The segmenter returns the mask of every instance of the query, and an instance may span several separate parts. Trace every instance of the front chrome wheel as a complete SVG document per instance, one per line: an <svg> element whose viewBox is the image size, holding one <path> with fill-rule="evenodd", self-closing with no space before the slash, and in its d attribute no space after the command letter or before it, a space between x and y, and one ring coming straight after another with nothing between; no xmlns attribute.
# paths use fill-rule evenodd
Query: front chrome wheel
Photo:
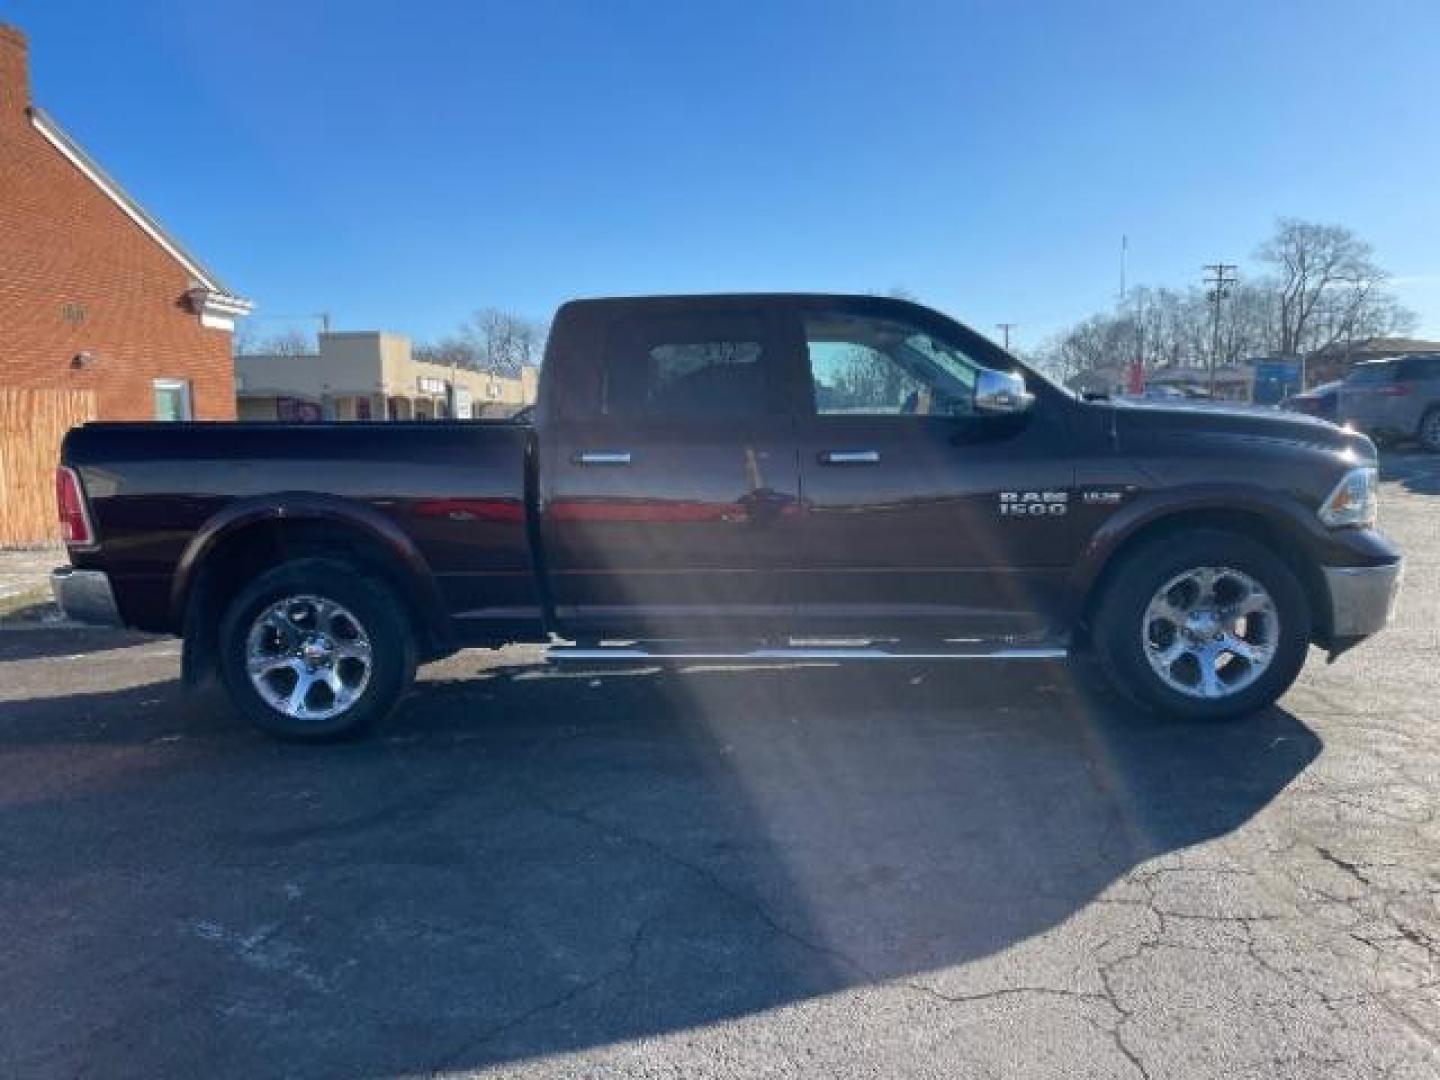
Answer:
<svg viewBox="0 0 1440 1080"><path fill-rule="evenodd" d="M1157 590L1145 610L1141 630L1143 651L1152 669L1169 688L1193 698L1222 699L1243 691L1263 675L1273 661L1281 635L1276 603L1263 586L1250 575L1230 567L1200 566L1178 573Z"/></svg>
<svg viewBox="0 0 1440 1080"><path fill-rule="evenodd" d="M374 654L370 636L358 618L341 604L315 594L289 596L265 607L256 615L247 633L246 666L250 682L262 699L272 708L295 720L322 721L337 717L354 706L368 687L374 668Z"/></svg>

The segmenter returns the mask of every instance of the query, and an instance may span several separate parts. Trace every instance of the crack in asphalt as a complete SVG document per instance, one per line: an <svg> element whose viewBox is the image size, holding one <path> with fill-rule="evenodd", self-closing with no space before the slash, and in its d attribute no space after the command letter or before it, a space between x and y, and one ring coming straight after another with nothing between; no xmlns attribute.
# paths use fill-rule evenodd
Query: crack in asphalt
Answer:
<svg viewBox="0 0 1440 1080"><path fill-rule="evenodd" d="M582 824L600 835L642 848L653 855L688 872L711 889L750 912L772 932L812 952L837 961L866 983L899 987L951 1005L965 1005L1017 996L1034 995L1107 1004L1119 1017L1114 1027L1097 1026L1144 1080L1151 1080L1151 1074L1137 1052L1126 1043L1121 1029L1132 1013L1119 1004L1109 980L1109 969L1142 954L1146 943L1132 953L1125 954L1099 967L1103 994L1043 986L1004 987L992 991L953 995L915 979L883 979L845 951L814 940L788 926L756 897L733 887L708 868L684 858L655 841L594 817L588 808L582 810L558 806L529 787L526 791L538 808L563 819ZM518 1024L540 1013L563 1007L590 987L583 987L575 992L566 993L514 1020ZM631 963L597 977L597 984L633 968ZM1094 1024L1093 1018L1082 1014L1082 1020ZM543 745L553 745L552 738Z"/></svg>
<svg viewBox="0 0 1440 1080"><path fill-rule="evenodd" d="M530 786L521 784L521 793L541 811L581 825L608 839L636 847L676 867L752 915L771 932L815 954L829 958L861 980L871 984L896 986L954 1007L1034 995L1107 1007L1114 1019L1107 1022L1082 1011L1078 1017L1106 1036L1115 1049L1143 1080L1153 1080L1143 1052L1126 1035L1130 1024L1144 1011L1124 1003L1114 977L1122 966L1143 961L1148 952L1161 949L1213 952L1216 947L1205 949L1168 940L1172 921L1238 926L1244 947L1236 952L1292 990L1274 1005L1313 1001L1327 1012L1338 1029L1352 1028L1342 1007L1371 1001L1433 1048L1438 1037L1385 994L1366 988L1338 996L1271 958L1255 939L1254 927L1294 919L1313 922L1303 912L1238 915L1167 910L1156 895L1156 884L1170 874L1252 879L1258 873L1250 867L1189 865L1139 867L1118 881L1140 886L1144 901L1098 898L1095 903L1143 908L1154 917L1155 925L1132 949L1095 966L1101 992L1028 984L953 995L918 979L882 979L846 951L799 933L755 896L735 886L704 865L679 854L656 841L596 816L606 799L580 808L559 805ZM544 1013L563 1008L590 990L633 971L640 961L640 942L659 915L638 930L625 961L489 1030L457 1051L451 1061ZM1343 858L1326 846L1311 846L1325 862L1341 870L1371 893L1380 891L1361 863ZM1437 944L1421 930L1401 925L1391 916L1396 935L1433 954ZM599 734L593 729L567 729L538 742L530 750L535 755L569 739ZM1282 869L1280 873L1302 892L1313 891L1353 911L1356 899L1334 896ZM1381 947L1350 933L1374 952L1376 967L1389 958ZM1112 818L1101 839L1108 844L1125 824ZM1415 822L1383 811L1380 815L1413 827ZM1302 847L1293 838L1279 850L1289 853ZM1311 793L1334 798L1336 793L1311 788ZM1324 1058L1301 1051L1318 1065Z"/></svg>
<svg viewBox="0 0 1440 1080"><path fill-rule="evenodd" d="M533 805L557 817L584 825L603 836L641 848L670 864L683 869L737 905L748 910L772 932L806 949L838 961L862 977L875 978L865 967L839 949L809 939L786 925L757 898L732 886L708 868L681 856L652 840L615 825L598 820L586 811L559 807L535 794Z"/></svg>
<svg viewBox="0 0 1440 1080"><path fill-rule="evenodd" d="M632 970L638 965L644 939L654 925L670 914L669 908L642 921L634 931L628 944L627 955L622 961L588 979L582 981L566 991L520 1012L474 1036L468 1037L427 1070L427 1075L435 1079L448 1072L482 1048L537 1017L563 1008L568 1004L609 981Z"/></svg>
<svg viewBox="0 0 1440 1080"><path fill-rule="evenodd" d="M1317 845L1314 850L1327 862L1345 871L1362 884L1368 887L1374 886L1372 882L1362 871L1360 865L1335 855L1331 850L1326 847Z"/></svg>
<svg viewBox="0 0 1440 1080"><path fill-rule="evenodd" d="M1126 1041L1125 1029L1135 1012L1121 1003L1112 980L1115 970L1122 964L1138 961L1148 950L1156 947L1165 930L1164 916L1156 904L1151 881L1140 875L1132 875L1146 894L1148 911L1157 918L1154 935L1137 943L1134 949L1098 966L1097 973L1105 998L1118 1015L1118 1019L1108 1034L1117 1051L1128 1061L1144 1080L1151 1080L1151 1073L1137 1050Z"/></svg>

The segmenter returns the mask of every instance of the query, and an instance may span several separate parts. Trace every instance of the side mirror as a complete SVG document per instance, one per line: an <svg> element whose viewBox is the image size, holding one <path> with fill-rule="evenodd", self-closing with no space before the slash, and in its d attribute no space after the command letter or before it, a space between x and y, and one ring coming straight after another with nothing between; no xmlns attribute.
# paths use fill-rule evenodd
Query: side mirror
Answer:
<svg viewBox="0 0 1440 1080"><path fill-rule="evenodd" d="M1027 391L1023 377L1015 373L983 368L978 373L974 389L973 405L976 414L993 416L1021 414L1029 411L1034 402L1034 395Z"/></svg>

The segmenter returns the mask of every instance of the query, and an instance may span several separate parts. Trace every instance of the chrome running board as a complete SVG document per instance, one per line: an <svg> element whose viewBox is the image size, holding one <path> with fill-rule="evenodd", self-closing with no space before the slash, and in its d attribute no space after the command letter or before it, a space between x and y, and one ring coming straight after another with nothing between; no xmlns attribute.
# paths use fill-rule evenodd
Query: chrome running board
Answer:
<svg viewBox="0 0 1440 1080"><path fill-rule="evenodd" d="M615 662L725 661L736 662L940 661L961 660L1032 660L1047 661L1064 660L1069 650L1060 646L999 647L987 648L979 645L962 648L913 651L871 646L775 647L738 651L699 649L667 650L625 645L591 647L556 645L548 648L547 659L552 661L596 663Z"/></svg>

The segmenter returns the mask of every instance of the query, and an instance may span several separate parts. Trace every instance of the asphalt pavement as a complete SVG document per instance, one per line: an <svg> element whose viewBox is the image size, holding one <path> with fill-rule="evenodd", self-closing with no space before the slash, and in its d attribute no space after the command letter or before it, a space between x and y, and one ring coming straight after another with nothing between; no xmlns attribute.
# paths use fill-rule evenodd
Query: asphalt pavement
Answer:
<svg viewBox="0 0 1440 1080"><path fill-rule="evenodd" d="M1410 558L1396 626L1329 667L1318 651L1280 708L1227 725L1168 722L1131 713L1079 668L939 665L549 670L534 651L467 652L428 669L391 724L366 743L310 748L268 742L214 701L180 696L176 641L35 625L0 628L0 1075L27 1077L354 1077L498 1075L534 1077L1437 1077L1440 1058L1440 458L1404 454L1386 463L1382 521Z"/></svg>

